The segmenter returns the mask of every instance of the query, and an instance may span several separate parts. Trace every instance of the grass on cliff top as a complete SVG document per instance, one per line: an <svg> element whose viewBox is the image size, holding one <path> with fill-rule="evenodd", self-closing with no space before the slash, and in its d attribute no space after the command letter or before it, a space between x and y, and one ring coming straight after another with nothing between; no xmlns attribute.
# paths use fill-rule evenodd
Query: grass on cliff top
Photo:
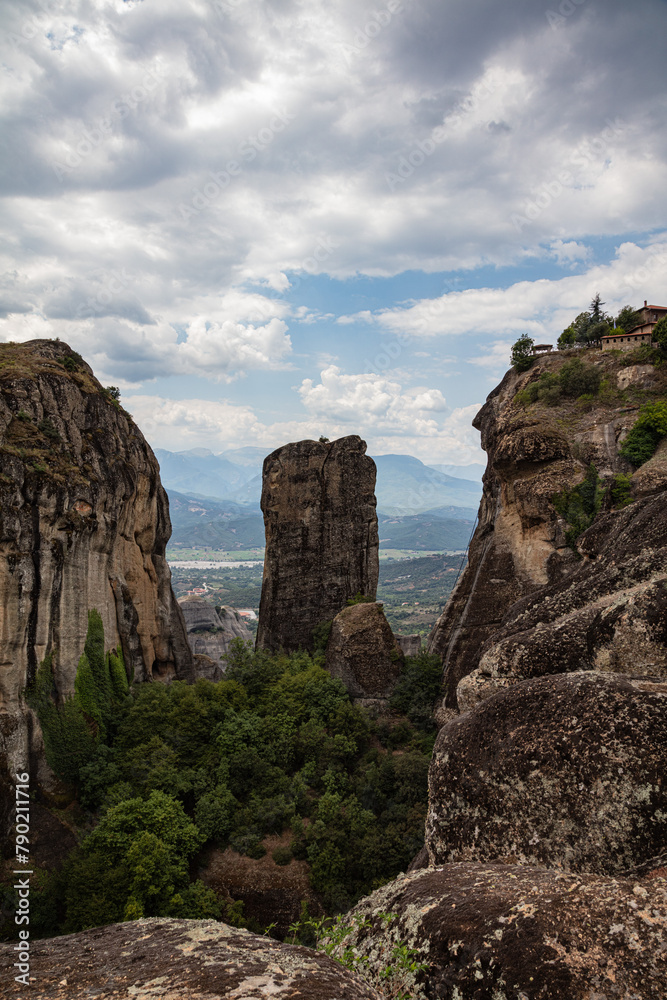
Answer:
<svg viewBox="0 0 667 1000"><path fill-rule="evenodd" d="M100 393L101 386L89 373L81 363L83 359L75 352L63 355L62 359L46 357L33 348L25 344L9 342L0 345L0 381L7 381L19 379L35 379L40 375L49 375L58 374L71 378L84 392Z"/></svg>

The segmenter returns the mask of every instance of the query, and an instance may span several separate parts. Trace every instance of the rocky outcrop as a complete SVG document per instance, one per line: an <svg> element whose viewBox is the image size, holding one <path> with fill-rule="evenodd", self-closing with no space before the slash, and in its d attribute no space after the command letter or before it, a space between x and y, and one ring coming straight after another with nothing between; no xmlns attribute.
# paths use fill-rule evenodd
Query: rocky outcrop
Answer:
<svg viewBox="0 0 667 1000"><path fill-rule="evenodd" d="M132 419L94 377L90 368L62 342L40 341L0 345L0 591L2 595L0 623L0 749L11 770L26 770L31 742L33 778L45 778L37 723L25 708L22 693L47 653L52 653L54 680L61 698L72 694L77 666L85 642L88 610L96 607L103 619L107 647L122 649L127 671L139 680L192 677L192 659L180 610L173 595L164 551L171 531L166 494L160 485L158 461Z"/></svg>
<svg viewBox="0 0 667 1000"><path fill-rule="evenodd" d="M382 604L362 602L345 608L334 618L326 652L326 668L330 674L343 682L353 700L365 707L384 711L405 659L404 655L385 617Z"/></svg>
<svg viewBox="0 0 667 1000"><path fill-rule="evenodd" d="M665 514L659 515L657 503L649 514L635 504L620 513L610 512L594 557L580 549L585 562L595 558L606 566L584 568L566 541L566 524L553 505L554 496L582 481L591 462L607 484L618 473L630 473L633 469L618 453L624 437L636 419L639 399L664 397L667 390L667 372L653 367L651 379L634 375L629 361L609 352L586 352L586 363L597 367L609 386L615 386L621 373L623 392L608 390L592 404L566 398L554 407L539 402L526 407L516 395L545 374L556 375L568 359L563 353L543 357L524 375L509 371L474 420L488 456L479 520L470 548L468 564L430 637L428 649L444 659L443 705L437 713L441 724L460 707L468 708L478 700L477 682L462 688L463 706L458 706L457 689L462 678L479 668L487 673L493 664L480 660L510 624L518 637L521 614L534 594L534 624L551 596L580 582L578 595L563 613L585 612L576 625L577 634L591 637L590 622L596 613L584 592L587 575L607 578L606 591L601 582L599 596L611 605L625 593L624 568L611 543L612 523L616 523L633 556L641 542L633 547L629 537L652 517L660 520L659 536L663 538ZM634 498L657 497L667 488L667 466L660 454L631 478ZM579 652L598 667L610 643L609 619L599 605L603 617L601 637ZM657 582L660 574L652 554L645 552L655 569L636 570L637 583L649 584ZM542 634L539 641L557 655L553 637ZM532 674L517 666L516 680ZM594 524L582 541L593 538L598 524ZM647 662L651 659L645 647L638 659ZM616 668L626 673L627 655ZM647 642L662 641L651 634ZM609 579L615 571L617 587ZM563 618L563 635L569 630Z"/></svg>
<svg viewBox="0 0 667 1000"><path fill-rule="evenodd" d="M265 520L266 549L257 641L258 648L290 651L313 648L313 631L318 625L331 620L345 607L347 599L359 593L374 600L378 581L378 534L375 495L375 462L365 454L367 445L357 436L349 436L330 443L303 441L287 445L273 452L264 460L261 504Z"/></svg>
<svg viewBox="0 0 667 1000"><path fill-rule="evenodd" d="M227 666L224 657L230 651L233 640L252 641L253 637L238 614L232 609L221 607L217 608L203 597L197 596L181 597L178 602L184 617L188 639L192 652L198 656L208 657L214 663L213 676L206 676L212 680L220 680ZM195 673L200 674L195 661Z"/></svg>
<svg viewBox="0 0 667 1000"><path fill-rule="evenodd" d="M29 997L33 1000L71 1000L74 996L133 997L139 1000L266 1000L289 1000L300 996L318 1000L379 1000L379 995L355 974L321 953L303 947L287 945L213 920L185 920L152 918L111 925L34 943L31 948ZM13 943L0 945L0 954L4 971L11 969L18 956ZM10 982L2 996L19 998L29 995L22 983Z"/></svg>
<svg viewBox="0 0 667 1000"><path fill-rule="evenodd" d="M438 734L430 769L426 844L432 865L461 860L487 861L497 859L610 875L621 873L663 852L667 843L667 792L663 777L667 768L667 684L595 672L551 676L516 684L484 701L478 708L447 723Z"/></svg>
<svg viewBox="0 0 667 1000"><path fill-rule="evenodd" d="M531 677L588 669L667 679L667 495L662 492L634 502L622 510L602 514L577 542L582 559L562 581L544 587L514 605L482 648L478 667L458 683L457 698L460 711L467 711L500 688Z"/></svg>
<svg viewBox="0 0 667 1000"><path fill-rule="evenodd" d="M368 959L368 976L378 975L395 944L416 950L415 960L428 966L425 971L409 974L406 994L418 1000L587 1000L662 997L667 990L667 881L653 872L643 879L607 878L590 874L575 875L528 866L493 863L457 863L419 871L401 877L360 902L345 919L358 927L343 943L352 944ZM397 917L387 925L387 913Z"/></svg>

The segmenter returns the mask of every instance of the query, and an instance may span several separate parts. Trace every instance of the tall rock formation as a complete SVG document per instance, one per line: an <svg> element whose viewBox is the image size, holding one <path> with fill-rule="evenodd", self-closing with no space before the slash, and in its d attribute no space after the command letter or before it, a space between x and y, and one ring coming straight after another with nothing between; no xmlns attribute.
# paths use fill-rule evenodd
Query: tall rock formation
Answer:
<svg viewBox="0 0 667 1000"><path fill-rule="evenodd" d="M265 519L266 550L257 639L258 648L290 651L313 648L313 631L317 625L334 618L350 598L358 593L375 600L379 572L377 519L375 493L375 463L366 453L366 443L357 436L350 436L328 443L307 440L282 446L264 460L261 505Z"/></svg>
<svg viewBox="0 0 667 1000"><path fill-rule="evenodd" d="M667 454L662 450L632 476L632 496L638 499L654 497L650 512L639 502L622 511L610 511L601 535L595 524L581 537L578 554L568 546L567 525L554 506L553 496L581 482L591 462L607 486L616 474L633 472L630 465L618 451L644 400L663 398L667 392L667 371L647 365L638 365L611 352L586 352L585 361L600 372L603 387L596 398L526 401L526 390L559 374L570 357L561 353L540 358L526 374L509 371L474 419L488 457L478 524L469 551L468 564L429 639L428 650L443 657L443 705L438 712L441 723L459 707L469 708L478 696L466 694L460 706L456 695L461 679L477 670L488 673L481 661L496 637L506 639L512 618L516 621L515 633L539 625L545 608L550 622L575 611L586 612L576 621L580 635L585 633L584 618L593 618L592 595L614 604L614 594L628 588L619 567L620 545L632 558L634 585L651 586L660 576L658 549L666 544L658 539L667 531L657 498L667 489ZM641 538L632 529L632 520L643 518L657 547L648 561L641 557ZM597 647L608 648L613 639L608 615L598 630ZM577 642L578 651L591 665L601 669L606 653L597 654ZM548 601L549 596L568 592L569 598ZM515 679L534 675L526 666ZM646 641L660 640L655 627ZM556 672L562 668L555 664L541 672ZM557 650L550 638L552 660ZM576 658L568 669L579 669ZM505 662L502 673L512 672ZM606 544L616 534L615 544Z"/></svg>
<svg viewBox="0 0 667 1000"><path fill-rule="evenodd" d="M60 698L73 694L78 661L85 643L88 610L96 607L103 619L107 648L121 648L128 672L138 680L191 678L193 665L182 615L172 592L165 550L171 531L166 494L160 483L158 463L140 431L111 394L100 385L89 366L63 342L40 340L0 346L0 754L12 769L24 770L28 762L30 735L36 722L24 705L22 693L46 655L52 653L54 678ZM38 769L44 766L38 754L33 762ZM34 745L39 747L39 734L36 729Z"/></svg>

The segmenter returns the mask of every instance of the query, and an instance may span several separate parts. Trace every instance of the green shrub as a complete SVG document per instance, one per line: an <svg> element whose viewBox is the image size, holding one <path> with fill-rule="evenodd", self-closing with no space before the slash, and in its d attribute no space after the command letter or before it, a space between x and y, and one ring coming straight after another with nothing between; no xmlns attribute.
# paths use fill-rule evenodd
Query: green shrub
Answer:
<svg viewBox="0 0 667 1000"><path fill-rule="evenodd" d="M619 453L635 465L639 466L650 459L655 452L661 440L667 433L667 402L662 401L653 403L647 403L641 410L638 418L625 439Z"/></svg>
<svg viewBox="0 0 667 1000"><path fill-rule="evenodd" d="M614 478L609 488L610 499L613 508L622 508L633 502L631 491L631 481L630 477L624 474L617 474Z"/></svg>
<svg viewBox="0 0 667 1000"><path fill-rule="evenodd" d="M374 598L363 595L359 590L353 597L348 598L346 602L347 606L353 606L362 603L374 603Z"/></svg>
<svg viewBox="0 0 667 1000"><path fill-rule="evenodd" d="M552 498L552 502L556 510L570 526L566 532L566 543L577 553L576 542L577 538L589 527L602 506L603 492L602 485L595 466L591 464L588 468L584 479L581 483L569 490L564 490Z"/></svg>
<svg viewBox="0 0 667 1000"><path fill-rule="evenodd" d="M189 884L188 861L204 840L197 828L187 817L181 804L163 793L155 790L146 801L139 798L128 799L107 811L96 828L84 841L80 849L68 863L64 873L67 886L65 931L75 931L99 924L148 916L169 916L190 917L217 916L221 912L214 894L200 883Z"/></svg>
<svg viewBox="0 0 667 1000"><path fill-rule="evenodd" d="M272 857L275 863L280 866L285 866L290 864L293 859L293 853L289 847L279 846L272 851Z"/></svg>
<svg viewBox="0 0 667 1000"><path fill-rule="evenodd" d="M443 671L441 658L436 655L423 652L414 657L406 657L405 663L398 678L390 699L390 708L407 716L416 727L429 731L434 730L433 709L434 703L440 693Z"/></svg>
<svg viewBox="0 0 667 1000"><path fill-rule="evenodd" d="M317 625L313 631L313 639L314 651L315 653L319 652L324 653L327 647L333 623L333 620L328 620Z"/></svg>
<svg viewBox="0 0 667 1000"><path fill-rule="evenodd" d="M564 363L558 375L561 390L565 396L576 398L586 394L596 395L598 391L601 379L601 373L599 369L576 358L572 358Z"/></svg>
<svg viewBox="0 0 667 1000"><path fill-rule="evenodd" d="M64 368L69 372L75 372L85 363L82 357L77 351L72 351L67 355L66 355L62 362Z"/></svg>
<svg viewBox="0 0 667 1000"><path fill-rule="evenodd" d="M37 425L39 431L47 437L53 440L60 440L60 434L52 423L48 418L42 418Z"/></svg>

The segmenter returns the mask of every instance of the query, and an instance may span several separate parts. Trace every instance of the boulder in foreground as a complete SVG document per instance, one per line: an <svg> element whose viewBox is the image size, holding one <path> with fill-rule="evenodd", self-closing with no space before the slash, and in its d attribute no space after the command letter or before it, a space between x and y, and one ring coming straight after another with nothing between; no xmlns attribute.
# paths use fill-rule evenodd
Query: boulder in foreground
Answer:
<svg viewBox="0 0 667 1000"><path fill-rule="evenodd" d="M29 975L34 978L28 989L14 981L2 997L29 997L33 1000L70 1000L75 997L131 997L137 1000L288 1000L299 997L314 1000L379 1000L379 995L352 972L317 951L289 945L211 920L182 920L153 918L111 925L33 943ZM4 970L10 969L16 957L12 944L0 944L0 955Z"/></svg>
<svg viewBox="0 0 667 1000"><path fill-rule="evenodd" d="M430 768L429 812L426 825L426 842L431 862L503 860L611 875L623 872L665 851L667 834L667 683L590 671L541 678L518 683L485 700L478 708L447 723L438 735Z"/></svg>
<svg viewBox="0 0 667 1000"><path fill-rule="evenodd" d="M369 920L348 939L369 959L368 974L376 974L385 966L396 943L414 949L427 970L412 975L408 995L415 1000L614 1000L645 1000L667 996L667 881L660 877L611 879L594 875L575 875L532 867L494 863L455 863L402 876L361 901L347 917ZM387 926L387 913L397 914Z"/></svg>

